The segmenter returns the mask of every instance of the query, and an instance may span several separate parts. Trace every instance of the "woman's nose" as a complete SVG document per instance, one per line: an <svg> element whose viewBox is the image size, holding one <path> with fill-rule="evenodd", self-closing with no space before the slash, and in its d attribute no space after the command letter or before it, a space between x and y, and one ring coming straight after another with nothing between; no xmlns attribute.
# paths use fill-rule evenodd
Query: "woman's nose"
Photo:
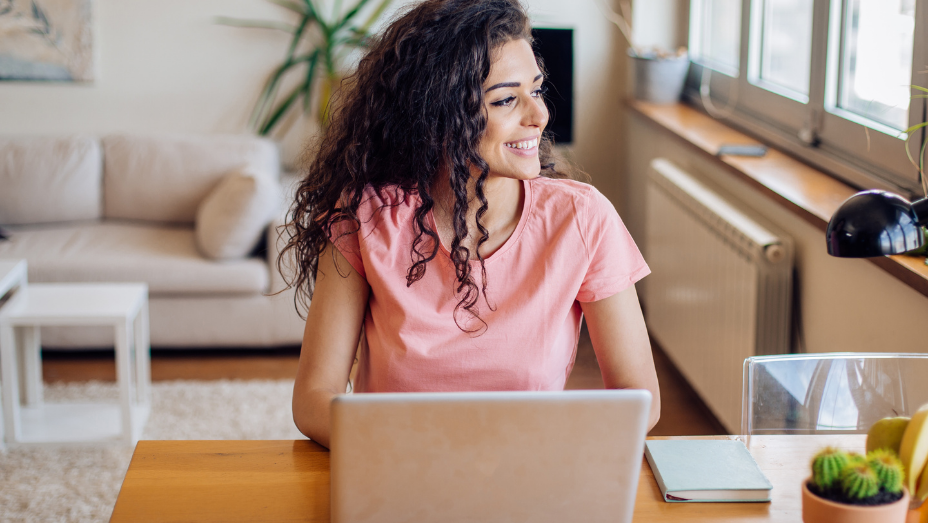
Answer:
<svg viewBox="0 0 928 523"><path fill-rule="evenodd" d="M531 104L524 104L528 107L523 115L523 124L529 126L536 126L543 129L546 126L549 116L548 110L544 100L540 99L536 100L533 99Z"/></svg>

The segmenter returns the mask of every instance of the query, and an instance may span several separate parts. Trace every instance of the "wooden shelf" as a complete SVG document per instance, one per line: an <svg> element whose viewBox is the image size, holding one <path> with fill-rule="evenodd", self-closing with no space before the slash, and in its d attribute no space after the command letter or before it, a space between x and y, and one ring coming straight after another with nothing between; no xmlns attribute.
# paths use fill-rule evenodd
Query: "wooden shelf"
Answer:
<svg viewBox="0 0 928 523"><path fill-rule="evenodd" d="M842 202L857 192L854 188L792 157L771 148L764 157L758 158L727 156L716 157L721 144L759 144L758 140L729 127L685 104L657 105L632 100L628 105L634 112L680 139L688 147L716 161L732 174L755 188L814 226L824 231L830 218ZM921 258L900 255L868 259L873 263L923 295L928 296L928 267Z"/></svg>

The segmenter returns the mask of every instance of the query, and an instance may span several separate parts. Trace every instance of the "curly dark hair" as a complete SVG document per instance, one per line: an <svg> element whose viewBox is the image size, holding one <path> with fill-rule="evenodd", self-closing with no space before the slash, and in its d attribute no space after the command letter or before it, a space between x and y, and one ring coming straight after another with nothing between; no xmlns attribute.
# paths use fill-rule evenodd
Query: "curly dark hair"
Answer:
<svg viewBox="0 0 928 523"><path fill-rule="evenodd" d="M454 200L452 216L454 236L450 251L457 278L455 322L465 332L478 332L487 326L478 316L477 300L486 290L486 272L479 248L489 237L480 220L489 207L483 188L490 169L477 150L487 124L482 86L489 74L494 51L511 40L522 39L532 43L530 23L518 0L426 0L394 19L382 35L374 40L355 73L344 81L331 109L330 125L319 140L307 150L305 176L298 185L285 230L290 236L277 262L282 274L288 255L294 265L288 284L297 288L295 303L299 312L312 298L319 258L339 221L353 222L353 227L339 227L343 236L360 230L357 213L365 188L401 195L392 201L402 201L409 195L418 196L420 203L414 212L416 238L411 248L407 287L423 278L428 263L437 256L440 241L427 218L435 203L430 191L437 172L447 171ZM472 165L480 171L476 184L478 243L476 256L480 262L483 286L478 290L468 261L472 253L461 243L467 236L468 188ZM568 177L553 166L551 138L545 133L539 144L541 175L554 178ZM472 331L461 326L460 312L480 321L482 327Z"/></svg>

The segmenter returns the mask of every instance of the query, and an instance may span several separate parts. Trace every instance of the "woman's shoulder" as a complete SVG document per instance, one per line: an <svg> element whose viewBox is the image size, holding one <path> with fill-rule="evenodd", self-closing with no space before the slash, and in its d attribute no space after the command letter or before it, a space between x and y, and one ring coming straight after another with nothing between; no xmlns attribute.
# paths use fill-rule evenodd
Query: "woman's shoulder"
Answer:
<svg viewBox="0 0 928 523"><path fill-rule="evenodd" d="M395 213L408 211L418 206L419 202L418 195L412 191L408 191L397 185L389 185L376 187L368 184L363 190L357 212L359 217L370 217L384 212Z"/></svg>
<svg viewBox="0 0 928 523"><path fill-rule="evenodd" d="M590 184L570 179L557 179L540 177L532 180L533 191L536 202L546 208L554 208L573 207L577 212L591 208L598 209L606 204L614 209L611 203L600 191Z"/></svg>
<svg viewBox="0 0 928 523"><path fill-rule="evenodd" d="M393 185L375 186L368 184L362 191L360 207L377 207L407 205L412 205L418 202L418 195L413 191L404 190L400 185Z"/></svg>
<svg viewBox="0 0 928 523"><path fill-rule="evenodd" d="M366 236L372 233L394 235L407 229L412 230L410 224L420 203L418 195L413 191L407 191L396 185L390 185L377 187L369 185L364 188L356 213L362 234Z"/></svg>

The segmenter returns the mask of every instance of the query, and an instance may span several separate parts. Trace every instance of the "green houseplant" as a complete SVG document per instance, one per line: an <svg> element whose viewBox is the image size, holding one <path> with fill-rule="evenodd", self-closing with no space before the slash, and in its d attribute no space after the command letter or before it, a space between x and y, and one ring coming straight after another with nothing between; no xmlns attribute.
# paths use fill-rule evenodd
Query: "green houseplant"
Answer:
<svg viewBox="0 0 928 523"><path fill-rule="evenodd" d="M928 180L925 175L925 161L926 147L928 147L928 137L923 141L919 149L919 153L917 161L913 156L909 146L914 133L928 127L928 121L923 121L903 131L902 134L906 134L905 147L906 153L910 162L918 170L919 178L924 195L928 196ZM917 249L905 253L910 255L924 257L928 254L928 228L921 226L921 230L925 238L925 245ZM912 98L928 98L928 88L916 85L911 85L910 88L920 93L912 96ZM928 265L928 258L925 258L925 264Z"/></svg>
<svg viewBox="0 0 928 523"><path fill-rule="evenodd" d="M371 35L370 30L393 0L359 0L348 9L343 9L342 0L334 0L331 19L326 19L319 8L319 0L266 0L293 12L298 18L294 24L273 21L241 19L222 17L217 19L218 23L239 27L268 29L282 31L292 35L282 63L276 66L265 83L249 119L249 127L262 136L268 136L290 111L300 106L307 115L313 110L314 87L318 78L322 83L318 89L317 116L321 125L325 125L328 117L327 108L333 93L338 87L352 51L367 47ZM280 93L282 87L291 76L296 83L284 93Z"/></svg>
<svg viewBox="0 0 928 523"><path fill-rule="evenodd" d="M812 476L802 484L803 518L804 523L852 523L870 521L878 521L888 523L903 523L906 519L909 506L909 494L904 485L905 476L902 463L894 450L883 448L873 450L865 456L829 447L819 452L812 461Z"/></svg>

